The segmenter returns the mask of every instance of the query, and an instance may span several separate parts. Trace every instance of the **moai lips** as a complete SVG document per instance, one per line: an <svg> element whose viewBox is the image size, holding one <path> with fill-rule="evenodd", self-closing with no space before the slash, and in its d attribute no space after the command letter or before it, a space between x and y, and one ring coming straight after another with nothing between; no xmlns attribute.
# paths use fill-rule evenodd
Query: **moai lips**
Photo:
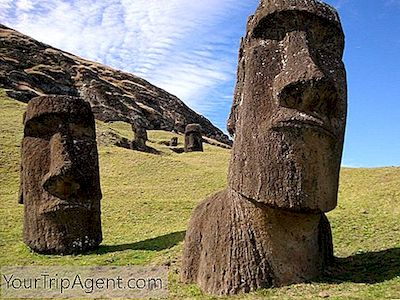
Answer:
<svg viewBox="0 0 400 300"><path fill-rule="evenodd" d="M185 152L202 152L203 150L203 144L202 135L201 133L202 129L200 125L198 124L188 124L185 129L185 142L184 149L185 147Z"/></svg>
<svg viewBox="0 0 400 300"><path fill-rule="evenodd" d="M299 212L304 211L326 212L335 208L337 201L338 180L343 143L347 104L346 77L342 59L344 44L344 37L337 13L331 7L317 1L264 1L248 24L248 32L243 42L242 80L236 89L242 92L237 96L241 101L232 112L230 121L235 133L235 140L230 167L229 179L230 187L244 196L274 207L288 209Z"/></svg>
<svg viewBox="0 0 400 300"><path fill-rule="evenodd" d="M45 96L32 99L28 105L24 120L24 134L22 145L21 189L20 202L24 204L24 242L35 251L42 253L67 254L89 250L98 246L102 239L100 212L100 201L102 197L100 186L98 157L95 132L95 121L89 104L78 98L63 96Z"/></svg>

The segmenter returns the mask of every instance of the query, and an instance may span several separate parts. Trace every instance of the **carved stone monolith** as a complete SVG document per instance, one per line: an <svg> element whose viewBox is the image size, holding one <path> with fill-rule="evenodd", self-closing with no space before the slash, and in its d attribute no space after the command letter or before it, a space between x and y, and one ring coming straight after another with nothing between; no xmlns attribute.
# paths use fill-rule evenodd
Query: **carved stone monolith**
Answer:
<svg viewBox="0 0 400 300"><path fill-rule="evenodd" d="M169 146L174 147L176 147L178 144L178 138L176 137L172 137L170 141Z"/></svg>
<svg viewBox="0 0 400 300"><path fill-rule="evenodd" d="M347 109L347 94L345 69L342 60L344 45L344 35L336 10L318 0L266 0L261 2L254 16L249 17L246 36L241 42L236 90L228 125L229 132L235 136L228 176L229 185L227 189L203 201L193 213L186 236L181 275L182 280L187 283L195 282L206 292L219 295L253 291L257 289L303 282L321 274L326 266L333 261L333 250L330 224L324 213L336 208L340 165L342 153Z"/></svg>
<svg viewBox="0 0 400 300"><path fill-rule="evenodd" d="M184 146L185 152L202 152L203 150L202 127L198 124L188 124L185 129L185 142Z"/></svg>
<svg viewBox="0 0 400 300"><path fill-rule="evenodd" d="M134 134L134 137L132 143L132 149L142 151L147 151L147 148L146 143L148 139L147 130L142 126L136 125L138 124L132 124L132 130Z"/></svg>
<svg viewBox="0 0 400 300"><path fill-rule="evenodd" d="M30 248L39 253L56 254L67 254L85 251L96 248L102 240L100 201L102 197L100 185L98 154L97 150L94 118L89 104L79 98L64 96L43 96L32 99L29 103L24 118L24 134L21 151L21 182L19 202L24 204L24 241Z"/></svg>

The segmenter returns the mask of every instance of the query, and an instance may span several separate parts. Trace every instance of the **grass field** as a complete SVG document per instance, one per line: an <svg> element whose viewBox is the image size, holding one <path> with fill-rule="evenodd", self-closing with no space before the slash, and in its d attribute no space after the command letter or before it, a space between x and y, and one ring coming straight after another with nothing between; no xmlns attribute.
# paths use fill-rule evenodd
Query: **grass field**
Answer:
<svg viewBox="0 0 400 300"><path fill-rule="evenodd" d="M170 139L175 134L159 131L149 131L150 145L160 151L160 155L148 154L104 144L99 144L101 181L103 196L102 204L103 244L98 250L85 255L55 256L38 255L30 251L22 242L22 229L23 207L17 204L19 181L20 142L22 137L22 115L26 105L7 98L0 90L0 266L21 265L169 265L170 299L213 299L205 295L194 285L181 285L178 280L181 255L185 230L192 211L196 204L207 196L225 187L227 167L230 154L228 150L205 144L205 153L177 154L157 142ZM328 215L332 225L337 263L322 277L310 283L260 291L246 295L230 297L234 299L312 299L316 298L343 299L400 299L400 167L375 169L342 169L338 207ZM107 131L112 130L127 138L131 138L130 127L122 123L106 124L97 122L97 131ZM184 139L180 134L179 143Z"/></svg>

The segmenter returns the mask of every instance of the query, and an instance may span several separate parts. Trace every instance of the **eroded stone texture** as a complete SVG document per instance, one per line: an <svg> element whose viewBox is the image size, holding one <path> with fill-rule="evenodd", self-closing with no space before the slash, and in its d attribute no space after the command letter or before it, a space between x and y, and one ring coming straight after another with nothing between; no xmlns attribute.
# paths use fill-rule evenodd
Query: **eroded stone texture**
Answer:
<svg viewBox="0 0 400 300"><path fill-rule="evenodd" d="M228 123L228 131L235 136L228 176L229 185L227 189L207 199L197 207L190 222L186 237L181 276L184 282L197 282L204 291L215 294L228 294L251 291L260 288L303 282L321 274L325 266L332 262L333 252L330 224L324 213L334 209L337 204L337 193L347 108L346 74L342 60L344 45L344 36L337 12L326 4L312 0L261 1L254 16L249 17L246 37L242 40L239 54L238 75L233 104Z"/></svg>
<svg viewBox="0 0 400 300"><path fill-rule="evenodd" d="M24 134L21 151L21 185L19 202L24 204L24 242L36 252L58 254L66 254L85 251L97 247L102 239L100 212L100 201L102 197L100 186L98 156L96 141L94 116L91 111L90 105L79 98L64 96L45 96L32 99L28 105L24 120Z"/></svg>
<svg viewBox="0 0 400 300"><path fill-rule="evenodd" d="M142 126L136 125L138 124L133 124L132 126L132 130L134 134L134 137L132 143L132 149L142 151L147 151L147 148L146 143L148 139L147 130Z"/></svg>
<svg viewBox="0 0 400 300"><path fill-rule="evenodd" d="M185 144L184 149L185 147L185 152L202 152L203 150L202 129L200 125L198 124L190 124L186 126L185 133Z"/></svg>
<svg viewBox="0 0 400 300"><path fill-rule="evenodd" d="M230 188L214 195L202 202L195 210L192 216L186 235L181 274L183 281L188 283L197 282L203 291L218 295L252 291L258 289L305 281L319 274L322 268L331 262L333 254L330 226L328 221L324 214L311 214L295 213L271 208L258 202L247 199Z"/></svg>
<svg viewBox="0 0 400 300"><path fill-rule="evenodd" d="M248 32L243 43L243 56L240 68L245 70L237 90L241 91L239 104L235 110L238 117L234 118L235 140L229 174L229 186L246 197L274 206L295 211L328 212L336 206L337 199L338 177L342 152L347 105L346 100L346 76L342 59L344 44L344 37L336 12L328 6L317 1L270 1L261 4L254 17L249 20Z"/></svg>

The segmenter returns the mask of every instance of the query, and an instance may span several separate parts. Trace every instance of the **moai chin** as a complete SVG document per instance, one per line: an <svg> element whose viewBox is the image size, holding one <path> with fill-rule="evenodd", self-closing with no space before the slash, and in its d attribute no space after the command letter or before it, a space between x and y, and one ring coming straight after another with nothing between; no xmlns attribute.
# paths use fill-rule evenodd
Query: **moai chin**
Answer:
<svg viewBox="0 0 400 300"><path fill-rule="evenodd" d="M197 124L188 124L185 129L185 144L184 146L185 152L202 152L203 150L202 130L201 125Z"/></svg>
<svg viewBox="0 0 400 300"><path fill-rule="evenodd" d="M24 204L24 242L36 252L50 254L67 254L85 251L96 248L102 240L100 201L102 197L100 185L98 155L96 142L95 125L94 117L89 104L78 98L63 96L43 96L32 99L28 104L24 118L24 134L21 150L21 185L19 202Z"/></svg>
<svg viewBox="0 0 400 300"><path fill-rule="evenodd" d="M186 236L181 275L183 282L196 282L206 292L217 294L231 294L275 286L303 282L321 274L324 268L333 261L333 250L330 224L324 213L334 209L337 204L338 181L343 145L347 106L346 74L342 60L344 45L344 35L337 12L332 7L315 0L271 0L261 2L254 16L249 17L246 36L242 39L239 54L238 74L234 100L228 124L228 131L235 137L229 169L227 189L203 201L193 213Z"/></svg>

